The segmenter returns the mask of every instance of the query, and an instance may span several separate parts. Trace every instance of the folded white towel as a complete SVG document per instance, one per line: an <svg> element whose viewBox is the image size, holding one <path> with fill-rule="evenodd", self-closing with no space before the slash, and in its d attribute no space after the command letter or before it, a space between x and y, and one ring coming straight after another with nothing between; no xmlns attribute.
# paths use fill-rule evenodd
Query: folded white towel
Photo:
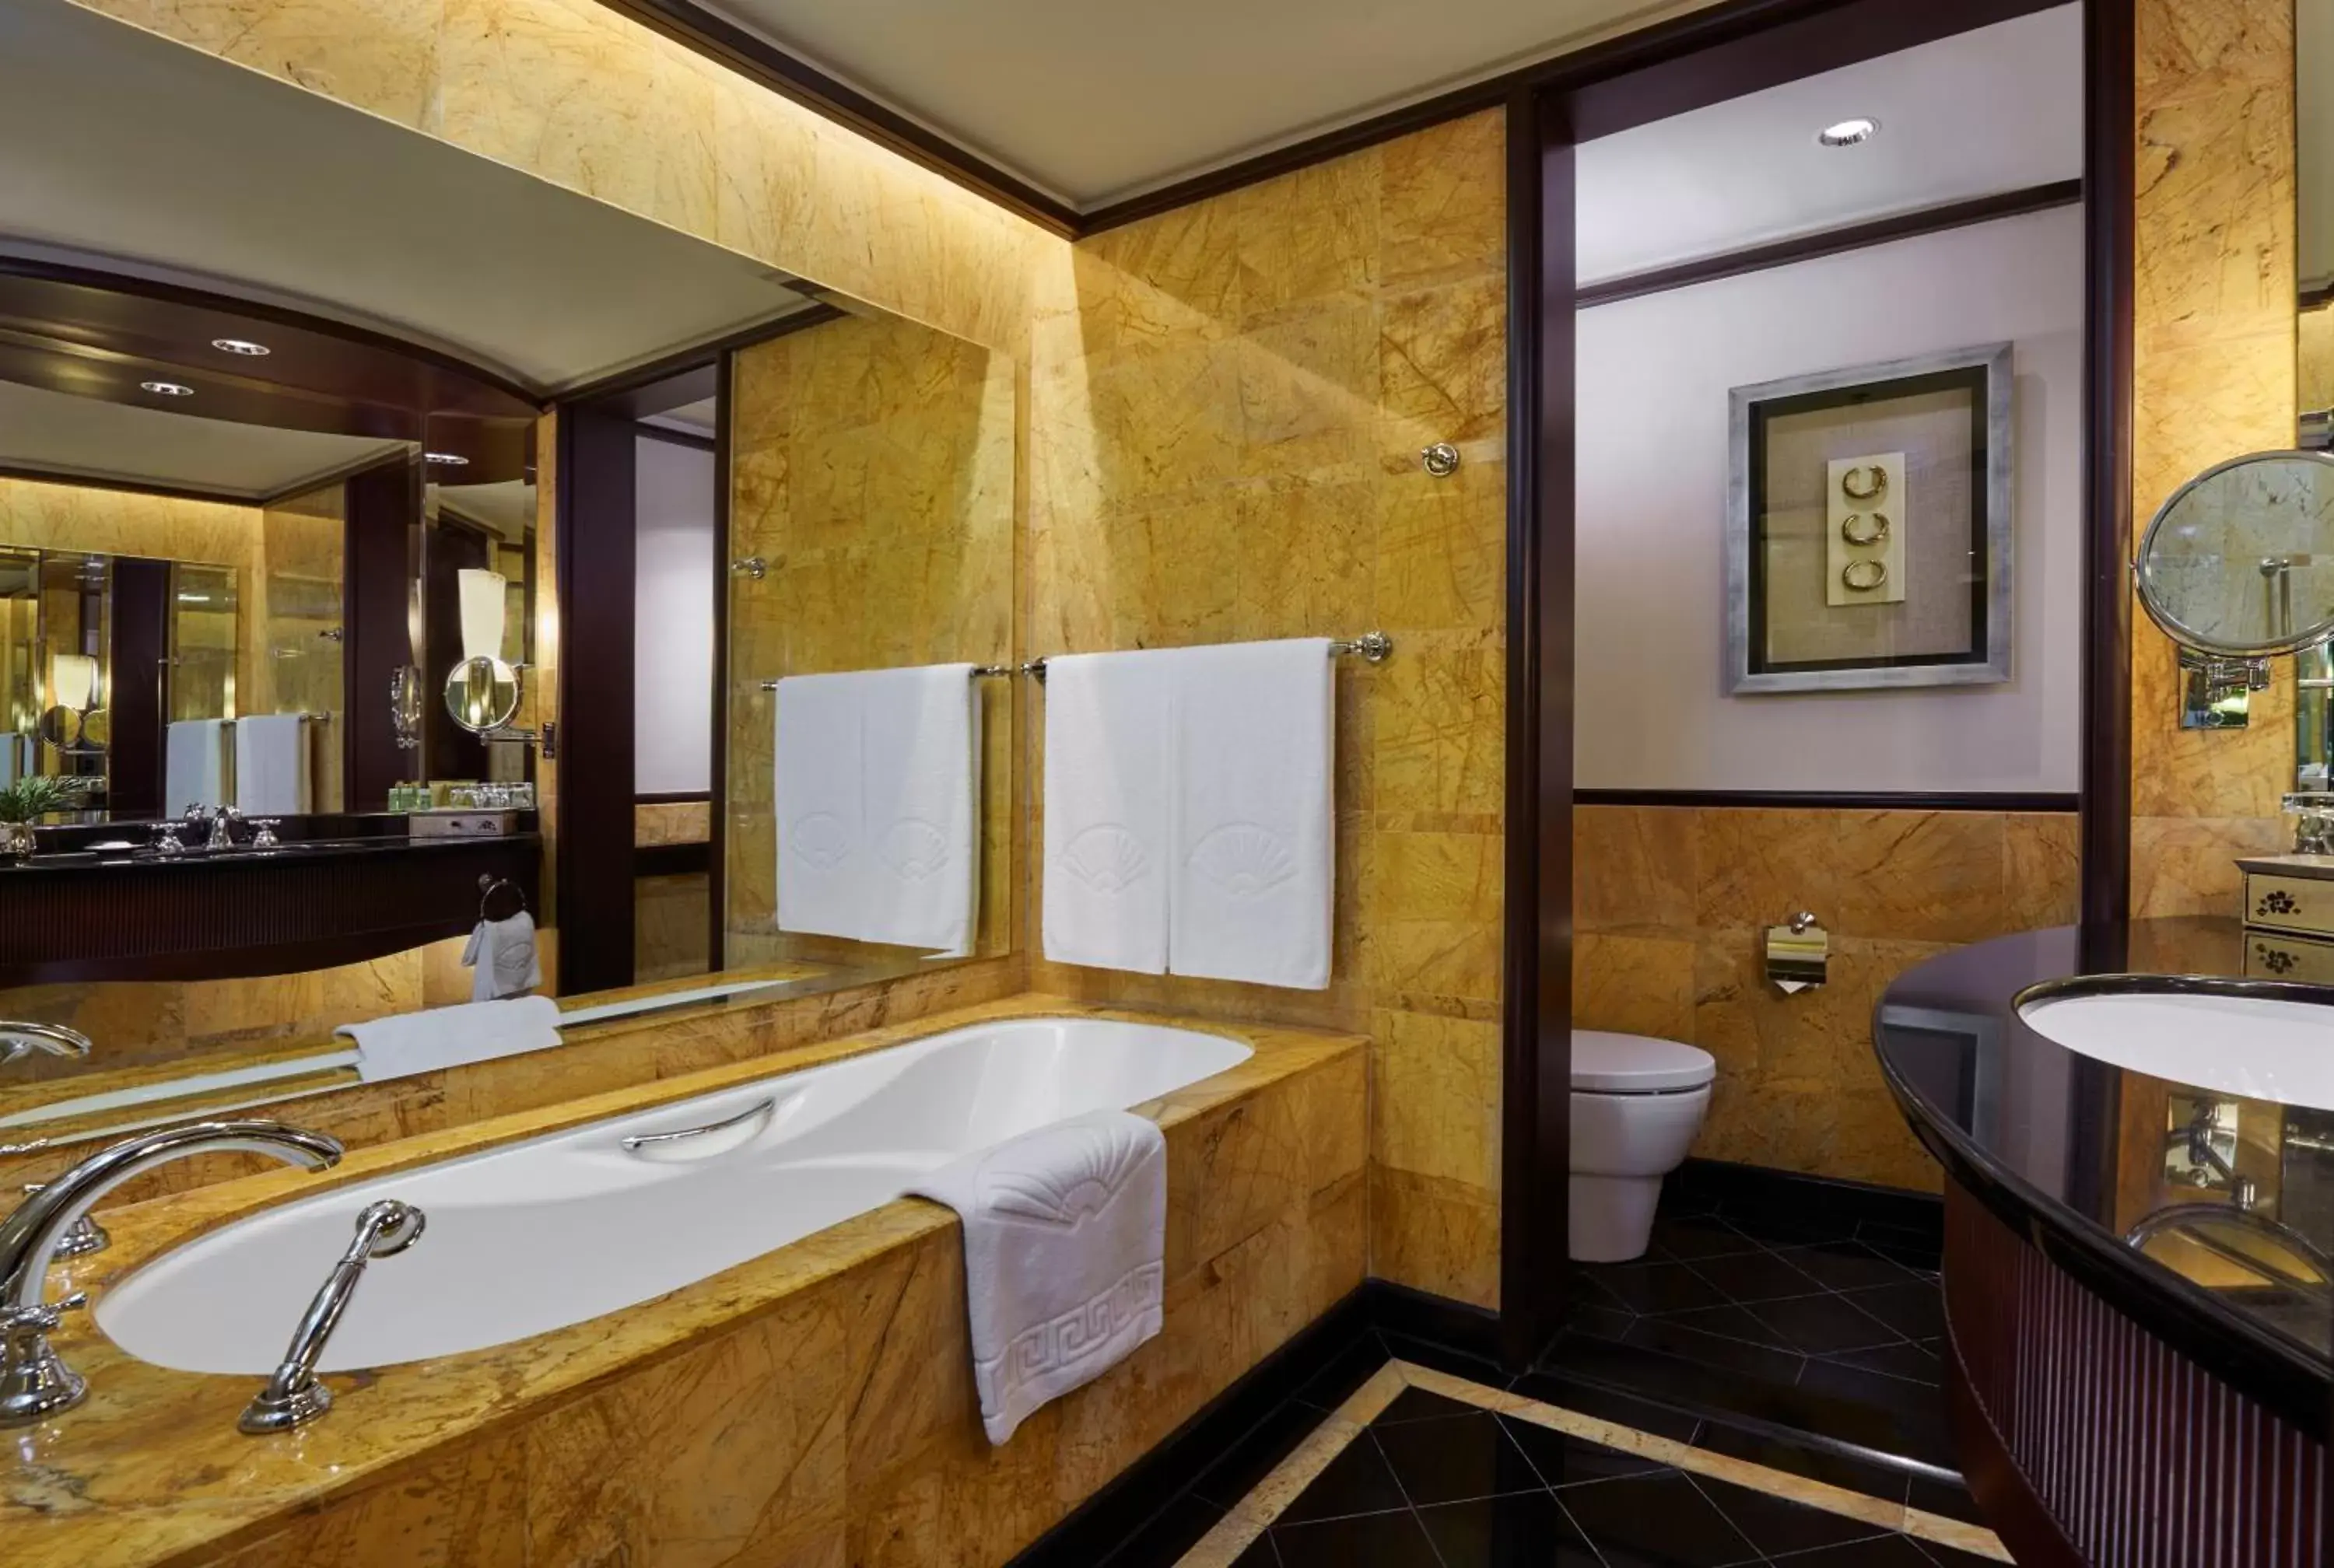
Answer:
<svg viewBox="0 0 2334 1568"><path fill-rule="evenodd" d="M1168 964L1172 662L1168 653L1131 652L1053 657L1046 661L1044 769L1043 941L1046 956L1056 962L1162 975Z"/></svg>
<svg viewBox="0 0 2334 1568"><path fill-rule="evenodd" d="M270 816L308 813L312 809L311 733L305 716L294 713L249 717L237 721L234 726L236 804L247 816Z"/></svg>
<svg viewBox="0 0 2334 1568"><path fill-rule="evenodd" d="M523 909L503 920L481 920L471 934L460 961L474 970L473 1002L485 1002L524 996L543 983L535 924L530 914Z"/></svg>
<svg viewBox="0 0 2334 1568"><path fill-rule="evenodd" d="M214 808L228 804L231 776L228 743L230 722L217 719L172 721L166 729L164 815L176 816L193 805Z"/></svg>
<svg viewBox="0 0 2334 1568"><path fill-rule="evenodd" d="M1334 902L1334 670L1326 640L1310 639L1191 648L1172 652L1175 716L1169 952L1172 974L1320 990L1329 984Z"/></svg>
<svg viewBox="0 0 2334 1568"><path fill-rule="evenodd" d="M341 1026L336 1032L357 1042L361 1079L372 1082L526 1053L560 1044L558 1005L547 996L528 996L435 1008Z"/></svg>
<svg viewBox="0 0 2334 1568"><path fill-rule="evenodd" d="M969 662L867 672L862 690L862 816L868 850L859 935L863 940L956 955L969 952L974 930L979 882L980 706Z"/></svg>
<svg viewBox="0 0 2334 1568"><path fill-rule="evenodd" d="M993 1445L1004 1444L1024 1419L1045 1403L1093 1380L1160 1332L1162 1323L1167 1159L1163 1136L1155 1123L1125 1111L1104 1110L1053 1124L929 1173L911 1190L954 1208L962 1222L971 1349L985 1429Z"/></svg>
<svg viewBox="0 0 2334 1568"><path fill-rule="evenodd" d="M863 847L861 720L866 684L854 675L818 675L779 679L774 700L774 805L776 831L776 925L784 931L855 938L861 929Z"/></svg>

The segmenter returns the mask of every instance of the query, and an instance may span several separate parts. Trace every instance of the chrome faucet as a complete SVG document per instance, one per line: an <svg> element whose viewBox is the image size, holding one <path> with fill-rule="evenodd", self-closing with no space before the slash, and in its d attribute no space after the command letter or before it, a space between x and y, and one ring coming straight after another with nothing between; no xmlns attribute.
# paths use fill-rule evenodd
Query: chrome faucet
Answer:
<svg viewBox="0 0 2334 1568"><path fill-rule="evenodd" d="M240 811L231 806L222 806L212 815L205 849L212 852L229 851L236 847L232 828L233 823L243 819Z"/></svg>
<svg viewBox="0 0 2334 1568"><path fill-rule="evenodd" d="M77 1404L86 1393L86 1380L65 1365L46 1341L65 1313L87 1304L80 1292L52 1303L43 1301L46 1271L66 1236L104 1194L155 1167L181 1158L216 1152L253 1152L314 1170L335 1165L344 1150L337 1139L267 1120L188 1123L156 1130L104 1149L51 1181L0 1223L0 1427L34 1423Z"/></svg>
<svg viewBox="0 0 2334 1568"><path fill-rule="evenodd" d="M238 1430L255 1437L290 1429L324 1414L332 1406L331 1391L315 1376L315 1366L371 1259L397 1255L420 1237L427 1222L420 1208L390 1198L369 1205L357 1217L354 1237L301 1318L284 1360L239 1418Z"/></svg>
<svg viewBox="0 0 2334 1568"><path fill-rule="evenodd" d="M69 1056L88 1057L92 1051L92 1043L86 1034L65 1025L33 1021L0 1021L0 1065L6 1065L37 1053L63 1057Z"/></svg>

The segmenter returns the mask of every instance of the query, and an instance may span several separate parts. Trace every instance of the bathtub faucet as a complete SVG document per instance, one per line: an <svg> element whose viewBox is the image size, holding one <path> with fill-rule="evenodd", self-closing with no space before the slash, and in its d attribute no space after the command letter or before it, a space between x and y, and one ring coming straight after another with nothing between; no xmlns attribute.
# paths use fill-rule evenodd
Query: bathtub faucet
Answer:
<svg viewBox="0 0 2334 1568"><path fill-rule="evenodd" d="M54 1303L43 1302L45 1274L65 1235L106 1192L163 1163L199 1154L250 1151L315 1171L336 1164L344 1150L337 1139L274 1121L255 1120L191 1123L163 1129L108 1147L45 1185L0 1224L0 1427L30 1424L73 1406L86 1394L86 1380L63 1363L46 1341L64 1313L87 1304L79 1292Z"/></svg>

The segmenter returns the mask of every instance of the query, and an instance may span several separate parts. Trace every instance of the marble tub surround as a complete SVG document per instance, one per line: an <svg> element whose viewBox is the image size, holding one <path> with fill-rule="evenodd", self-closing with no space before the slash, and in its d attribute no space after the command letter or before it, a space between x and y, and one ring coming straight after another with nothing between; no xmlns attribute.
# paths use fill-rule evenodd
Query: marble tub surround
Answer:
<svg viewBox="0 0 2334 1568"><path fill-rule="evenodd" d="M2243 452L2291 447L2297 421L2294 8L2280 0L2137 0L2132 500L2137 530L2178 486L2206 467ZM2175 648L2135 605L2132 619L2132 909L2135 917L2236 913L2240 889L2234 857L2279 851L2291 841L2277 803L2294 774L2292 660L2271 660L2271 688L2252 695L2249 727L2218 732L2178 728Z"/></svg>
<svg viewBox="0 0 2334 1568"><path fill-rule="evenodd" d="M1905 1124L1872 1056L1870 1018L1880 994L1899 973L1955 945L2074 919L2078 890L2076 816L2069 813L1581 805L1575 810L1574 1024L1683 1041L1710 1051L1719 1064L1712 1107L1693 1152L1703 1157L1927 1191L1939 1190L1940 1172ZM1760 929L1803 909L1815 912L1831 934L1830 981L1821 988L1786 998L1763 979Z"/></svg>
<svg viewBox="0 0 2334 1568"><path fill-rule="evenodd" d="M1503 125L1488 112L1080 241L1039 279L1030 360L1028 568L1022 619L1030 652L1050 654L1388 630L1397 649L1383 666L1336 659L1336 888L1330 986L1320 993L1069 967L1037 957L1038 879L1027 882L1033 985L1116 1005L1364 1031L1373 1036L1372 1271L1377 1276L1487 1306L1497 1297L1505 707L1505 306ZM1444 480L1423 473L1418 451L1436 440L1458 445L1462 467Z"/></svg>
<svg viewBox="0 0 2334 1568"><path fill-rule="evenodd" d="M1229 1030L1256 1049L1249 1062L1140 1108L1167 1131L1170 1189L1165 1332L1103 1379L1036 1414L1007 1448L991 1449L979 1429L966 1342L960 1238L952 1216L902 1199L644 1305L497 1349L328 1380L338 1400L331 1416L285 1442L256 1442L232 1429L249 1380L178 1374L130 1361L83 1324L58 1340L92 1382L88 1403L12 1446L4 1537L13 1561L327 1567L375 1563L655 1561L682 1545L726 1562L1000 1564L1238 1376L1362 1281L1365 1068L1358 1038L1266 1027ZM352 1153L339 1169L305 1184L260 1177L118 1211L114 1244L73 1275L94 1291L170 1246L268 1203L988 1018L1088 1011L1052 998L1024 996L763 1059Z"/></svg>
<svg viewBox="0 0 2334 1568"><path fill-rule="evenodd" d="M314 1083L314 1092L256 1111L332 1135L356 1150L426 1134L452 1134L466 1124L629 1089L653 1093L669 1081L725 1063L755 1062L774 1053L1013 996L1024 988L1013 960L989 960L810 996L771 1000L747 993L730 1000L567 1028L561 1048L370 1084L356 1082L352 1068ZM169 1193L185 1192L265 1169L247 1155L207 1155L162 1166L111 1194L106 1208ZM87 1138L0 1155L0 1191L53 1175L108 1140ZM688 976L618 994L643 996L702 985L703 976Z"/></svg>

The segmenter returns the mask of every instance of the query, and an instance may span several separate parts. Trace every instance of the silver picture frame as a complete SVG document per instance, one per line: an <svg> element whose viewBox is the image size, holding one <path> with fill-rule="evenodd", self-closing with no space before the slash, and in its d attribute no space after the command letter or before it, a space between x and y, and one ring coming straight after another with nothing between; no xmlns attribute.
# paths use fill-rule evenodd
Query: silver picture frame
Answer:
<svg viewBox="0 0 2334 1568"><path fill-rule="evenodd" d="M2015 466L2012 343L2003 341L1797 376L1730 390L1730 456L1726 556L1726 629L1723 691L1730 696L1982 685L2006 682L2011 678ZM1761 403L1972 369L1984 371L1986 467L1982 488L1985 587L1984 647L1966 660L1802 670L1753 671L1751 654L1753 510L1750 440L1754 409Z"/></svg>

